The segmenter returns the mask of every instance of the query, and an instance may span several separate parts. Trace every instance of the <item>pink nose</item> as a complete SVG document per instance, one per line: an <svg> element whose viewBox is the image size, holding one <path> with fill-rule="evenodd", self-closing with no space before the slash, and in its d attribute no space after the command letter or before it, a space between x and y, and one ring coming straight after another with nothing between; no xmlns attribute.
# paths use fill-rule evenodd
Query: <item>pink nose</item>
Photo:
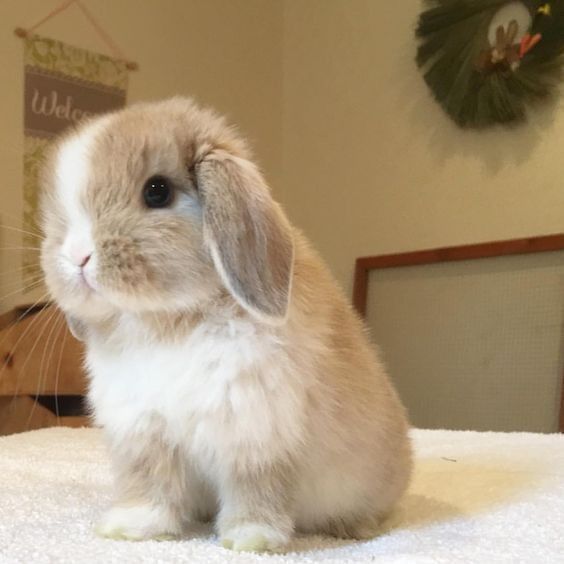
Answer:
<svg viewBox="0 0 564 564"><path fill-rule="evenodd" d="M84 256L78 261L81 268L84 268L87 264L89 261L91 257L91 254L87 254L89 255Z"/></svg>
<svg viewBox="0 0 564 564"><path fill-rule="evenodd" d="M83 268L88 264L94 252L94 247L92 243L89 239L75 235L68 234L61 249L62 253L69 262L76 267Z"/></svg>
<svg viewBox="0 0 564 564"><path fill-rule="evenodd" d="M85 252L84 250L80 251L81 250L74 250L74 252L69 253L69 258L72 263L78 267L83 268L87 265L90 260L92 256L90 252Z"/></svg>

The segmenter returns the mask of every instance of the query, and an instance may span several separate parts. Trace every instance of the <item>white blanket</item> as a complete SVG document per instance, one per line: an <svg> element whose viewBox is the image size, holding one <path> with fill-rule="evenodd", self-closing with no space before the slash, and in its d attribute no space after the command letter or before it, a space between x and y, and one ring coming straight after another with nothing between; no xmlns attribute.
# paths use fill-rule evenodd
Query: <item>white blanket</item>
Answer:
<svg viewBox="0 0 564 564"><path fill-rule="evenodd" d="M92 531L96 519L110 501L111 478L105 449L99 430L54 428L0 438L0 562L43 563L115 562L120 563L158 562L215 563L225 562L248 563L263 562L276 563L305 562L468 563L525 562L533 564L564 563L564 435L509 434L442 431L412 431L417 454L416 472L410 489L381 536L367 542L351 542L319 537L297 538L284 555L236 554L221 548L209 529L196 530L191 538L167 542L124 542L97 538Z"/></svg>

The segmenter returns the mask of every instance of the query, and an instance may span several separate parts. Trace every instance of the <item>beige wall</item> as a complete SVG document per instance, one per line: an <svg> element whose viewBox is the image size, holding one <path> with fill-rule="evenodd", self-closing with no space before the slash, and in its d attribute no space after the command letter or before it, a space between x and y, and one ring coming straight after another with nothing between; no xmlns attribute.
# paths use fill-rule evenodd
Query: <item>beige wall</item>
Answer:
<svg viewBox="0 0 564 564"><path fill-rule="evenodd" d="M141 72L131 74L129 100L160 98L176 94L191 94L229 115L254 142L258 158L275 185L279 183L281 170L282 45L283 15L281 3L249 0L86 0L87 5L128 55L140 64ZM1 0L0 5L0 19L3 31L0 35L0 67L2 71L2 89L0 96L0 167L2 173L0 208L0 225L19 225L21 210L23 123L22 84L22 42L12 34L13 27L30 25L58 3L54 0ZM38 30L45 34L89 49L108 52L75 6ZM18 285L18 272L12 272L6 277L6 272L19 268L19 258L14 251L0 251L0 296L4 296ZM0 247L20 245L19 237L8 236L9 230L0 228ZM0 312L16 301L27 301L27 297L13 295L0 302Z"/></svg>
<svg viewBox="0 0 564 564"><path fill-rule="evenodd" d="M141 72L131 74L130 100L157 98L178 93L192 94L230 116L248 134L279 199L285 204L290 216L313 240L349 293L352 280L352 266L356 256L564 231L564 110L546 111L531 127L482 133L462 132L453 125L432 100L414 64L413 29L419 7L418 0L385 3L372 0L142 0L87 0L90 7L129 55L141 64ZM11 27L35 21L53 3L40 0L1 0L0 15L5 31L0 36L0 65L11 81L0 96L0 161L3 179L0 221L13 225L21 210L22 100L21 42L11 34ZM75 7L44 27L43 33L92 49L105 50ZM10 266L18 268L16 253L0 255L0 271ZM10 286L0 290L2 296L15 284Z"/></svg>
<svg viewBox="0 0 564 564"><path fill-rule="evenodd" d="M292 218L306 230L328 260L335 273L350 293L354 258L358 256L558 232L564 231L564 110L539 116L538 122L527 127L483 133L464 132L455 127L432 100L413 62L416 46L412 34L420 4L417 0L387 2L368 0L289 0L285 5L284 100L284 143L285 189L283 197Z"/></svg>

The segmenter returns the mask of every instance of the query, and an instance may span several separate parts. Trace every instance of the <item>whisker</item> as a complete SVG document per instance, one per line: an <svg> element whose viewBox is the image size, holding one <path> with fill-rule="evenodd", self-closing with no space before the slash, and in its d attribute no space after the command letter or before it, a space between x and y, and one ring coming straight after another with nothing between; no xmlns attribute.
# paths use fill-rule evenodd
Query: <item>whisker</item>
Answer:
<svg viewBox="0 0 564 564"><path fill-rule="evenodd" d="M40 273L33 274L24 279L24 286L23 290L27 292L30 288L28 284L31 282L32 284L39 283L44 283L45 281L45 276L42 272Z"/></svg>
<svg viewBox="0 0 564 564"><path fill-rule="evenodd" d="M42 312L51 304L46 304L42 308L40 312L34 317L26 329L21 334L12 348L10 352L13 353L17 348L21 342L29 332L37 323L40 318L42 317L38 314ZM0 370L0 376L2 376L3 372L6 368L8 366L8 362L6 361ZM13 395L16 396L18 395L19 383L19 378L16 382L16 387ZM2 340L2 343L16 326L17 324L16 322L7 334ZM47 293L46 294L42 297L46 297Z"/></svg>
<svg viewBox="0 0 564 564"><path fill-rule="evenodd" d="M47 363L46 368L48 374L48 369L51 364L51 361L55 351L57 341L60 340L61 332L64 328L66 321L65 317L61 314L57 323L58 327L56 334L54 335L54 339L52 347L50 350L49 355L47 359Z"/></svg>
<svg viewBox="0 0 564 564"><path fill-rule="evenodd" d="M29 235L39 239L41 240L45 239L43 235L39 233L34 233L34 232L23 229L5 225L1 225L0 228L20 233Z"/></svg>
<svg viewBox="0 0 564 564"><path fill-rule="evenodd" d="M40 395L47 375L50 361L52 357L54 347L49 350L51 338L54 335L56 343L56 335L60 332L62 319L62 316L51 323L52 327L48 332L45 340L45 344L41 359L39 370L38 383L33 405L30 411L26 428L27 429L32 419ZM49 356L44 370L44 364L47 357L47 352L49 351ZM58 309L54 311L58 313ZM54 332L57 328L57 333Z"/></svg>
<svg viewBox="0 0 564 564"><path fill-rule="evenodd" d="M7 270L4 272L0 273L0 275L5 277L11 275L15 275L17 274L22 277L12 282L20 282L20 284L22 280L29 280L33 277L44 276L42 270L40 269L28 275L25 271L27 267L23 267L19 269ZM7 280L5 280L4 284L11 283Z"/></svg>
<svg viewBox="0 0 564 564"><path fill-rule="evenodd" d="M38 287L42 284L44 280L43 275L23 285L20 283L18 283L18 288L14 291L10 292L5 295L0 297L0 302L11 296L21 293L25 290L30 290Z"/></svg>
<svg viewBox="0 0 564 564"><path fill-rule="evenodd" d="M1 286L3 291L11 292L20 290L23 291L28 288L28 285L39 281L39 275L35 275L24 278L9 280L11 279L5 279L1 281ZM5 296L0 297L2 299L9 296L9 293Z"/></svg>
<svg viewBox="0 0 564 564"><path fill-rule="evenodd" d="M16 386L15 395L18 395L19 387L19 377L24 374L24 370L32 356L34 351L41 339L46 330L57 311L57 309L53 307L53 312L50 312L46 317L35 340L33 345L27 354L27 355L23 364L18 372ZM15 351L17 347L17 343L12 350ZM22 340L18 339L18 344Z"/></svg>
<svg viewBox="0 0 564 564"><path fill-rule="evenodd" d="M13 247L0 247L0 251L15 251L28 250L32 250L41 251L41 247L23 246L15 246Z"/></svg>
<svg viewBox="0 0 564 564"><path fill-rule="evenodd" d="M63 320L54 338L53 345L50 352L47 362L46 370L46 374L49 374L49 367L51 366L51 362L55 355L56 344L60 339L62 334L64 335L65 326L65 322ZM55 406L56 424L59 425L58 404L58 399L57 395L58 391L58 376L55 371L55 380L53 389L55 401ZM54 366L57 368L57 365Z"/></svg>
<svg viewBox="0 0 564 564"><path fill-rule="evenodd" d="M41 296L23 312L18 317L12 324L4 336L0 341L0 347L17 327L19 322L27 316L29 312L36 308L41 301L48 297L48 291ZM31 329L36 325L41 317L38 315L33 318L28 326L19 337L14 345L10 349L11 355L17 349L20 343ZM16 385L12 397L17 398L19 386L19 373L16 379ZM8 365L8 359L0 366L0 378ZM46 303L41 309L39 313L43 311L48 307L49 303ZM12 405L14 409L16 404L13 401Z"/></svg>
<svg viewBox="0 0 564 564"><path fill-rule="evenodd" d="M60 423L59 400L58 399L58 387L60 372L64 350L66 343L67 337L69 333L65 323L63 326L63 338L59 355L56 372L55 379L55 410L57 421L57 425L61 424Z"/></svg>
<svg viewBox="0 0 564 564"><path fill-rule="evenodd" d="M22 270L30 268L40 268L41 264L39 260L36 261L32 263L20 264L18 261L18 265L19 265L17 269L14 269L10 268L10 270ZM9 267L7 267L3 270L7 271Z"/></svg>
<svg viewBox="0 0 564 564"><path fill-rule="evenodd" d="M47 360L46 373L47 375L49 372L49 367L51 366L51 362L55 355L56 346L57 342L60 342L61 334L66 335L66 318L62 315L60 316L61 322L58 329L56 335L55 333L53 344L51 348L49 356ZM58 391L58 374L55 372L54 393L56 409L56 413L58 410L58 399L57 395ZM57 424L59 423L58 416L57 417ZM59 365L54 365L57 367ZM62 342L61 347L62 349Z"/></svg>
<svg viewBox="0 0 564 564"><path fill-rule="evenodd" d="M11 279L0 279L0 288L4 291L10 292L20 290L24 293L28 290L31 284L39 283L41 280L37 277L28 277L17 280L17 279L9 280ZM4 298L9 296L8 293ZM4 299L1 296L0 299Z"/></svg>
<svg viewBox="0 0 564 564"><path fill-rule="evenodd" d="M25 291L29 291L30 292L34 290L37 290L42 288L42 281L38 281L31 284L26 285L25 287ZM2 300L4 300L11 297L12 296L19 296L24 293L24 288L19 288L15 291L9 292L9 293L4 296L3 296Z"/></svg>
<svg viewBox="0 0 564 564"><path fill-rule="evenodd" d="M36 391L32 406L29 413L28 418L25 425L25 430L29 430L29 427L38 402L38 398L41 392L41 387L43 378L42 376L43 366L50 336L55 325L53 323L51 328L48 332L48 336L45 340L44 350L42 355L39 369L37 372L37 378ZM43 330L37 338L38 341L40 341L43 334ZM24 362L24 367L30 357L32 353L30 353L26 358L26 362ZM22 365L21 373L24 374Z"/></svg>
<svg viewBox="0 0 564 564"><path fill-rule="evenodd" d="M39 299L30 306L13 322L11 327L7 331L5 336L0 340L0 345L2 345L8 337L15 329L18 323L28 315L34 308L38 306L41 301L48 297L49 293L45 292ZM30 330L31 326L37 321L37 316L30 324L20 337L20 339L24 337L26 333ZM51 304L46 303L41 310L42 311ZM13 348L15 348L19 342L19 338L16 343ZM0 376L2 372L3 366L0 370Z"/></svg>
<svg viewBox="0 0 564 564"><path fill-rule="evenodd" d="M5 301L6 305L12 308L18 307L17 303L23 301L24 297L24 288L18 284L18 290L9 292L5 296L6 300ZM27 285L26 284L25 289L30 291L30 293L39 290L43 290L41 281L37 281ZM35 296L30 296L30 299L35 299ZM11 296L17 296L14 298L10 299Z"/></svg>
<svg viewBox="0 0 564 564"><path fill-rule="evenodd" d="M24 311L13 321L11 322L11 326L10 331L14 329L18 322L25 318L29 313L31 311L38 306L41 301L48 297L49 293L50 292L46 292L41 296L32 304ZM4 339L0 340L0 345L3 343ZM46 303L45 306L50 305L49 303Z"/></svg>
<svg viewBox="0 0 564 564"><path fill-rule="evenodd" d="M12 213L9 213L4 210L0 213L0 219L7 218L8 218L17 222L18 223L20 223L22 219L22 214L17 215Z"/></svg>
<svg viewBox="0 0 564 564"><path fill-rule="evenodd" d="M27 265L26 266L22 266L17 268L7 270L3 272L0 272L0 277L12 275L20 273L32 267ZM32 266L34 266L34 268L40 268L40 264L37 264Z"/></svg>

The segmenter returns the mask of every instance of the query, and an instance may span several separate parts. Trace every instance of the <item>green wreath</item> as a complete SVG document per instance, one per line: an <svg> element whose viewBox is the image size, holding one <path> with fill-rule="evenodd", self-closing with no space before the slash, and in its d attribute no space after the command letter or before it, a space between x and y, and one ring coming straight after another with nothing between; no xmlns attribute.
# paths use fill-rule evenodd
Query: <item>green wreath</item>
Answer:
<svg viewBox="0 0 564 564"><path fill-rule="evenodd" d="M522 121L526 118L528 105L550 97L561 78L564 47L564 0L540 1L525 0L521 2L502 0L425 0L429 8L420 15L416 33L421 40L417 55L417 63L424 73L424 78L439 103L456 123L464 127L478 127ZM504 15L511 19L504 22Z"/></svg>

